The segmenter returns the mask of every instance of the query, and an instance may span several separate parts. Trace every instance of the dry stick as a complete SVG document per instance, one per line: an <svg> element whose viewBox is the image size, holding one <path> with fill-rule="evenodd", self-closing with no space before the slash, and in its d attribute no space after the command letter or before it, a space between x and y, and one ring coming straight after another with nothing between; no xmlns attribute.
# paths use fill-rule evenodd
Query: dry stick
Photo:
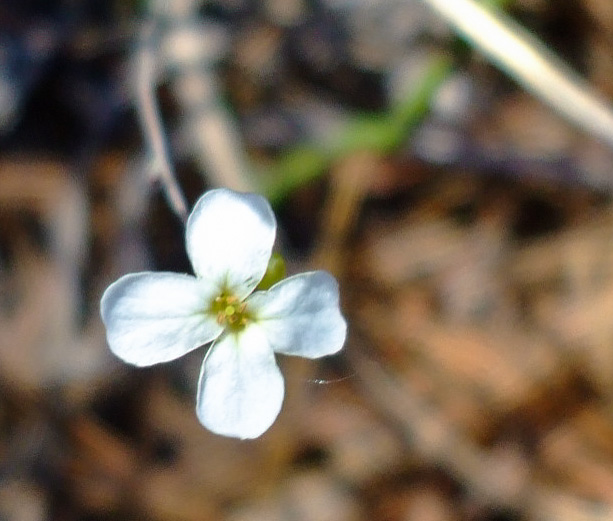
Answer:
<svg viewBox="0 0 613 521"><path fill-rule="evenodd" d="M358 384L366 397L376 408L393 421L416 451L428 461L440 464L447 468L463 482L467 484L471 493L488 503L509 506L526 503L527 491L523 484L528 476L506 482L499 480L497 474L496 458L481 450L451 424L440 411L428 403L405 382L384 370L378 363L364 355L357 349L347 349L346 355L351 367L355 370Z"/></svg>
<svg viewBox="0 0 613 521"><path fill-rule="evenodd" d="M510 460L501 457L495 452L482 449L465 436L436 407L429 403L406 382L396 375L383 369L380 364L355 349L347 349L346 356L357 376L356 381L364 395L380 412L394 423L412 447L429 462L442 465L469 486L467 490L483 503L517 509L530 519L558 519L562 521L600 521L612 518L613 508L610 504L602 502L595 503L582 500L571 493L558 491L540 482L533 464L524 456L517 454ZM566 513L562 505L569 507Z"/></svg>
<svg viewBox="0 0 613 521"><path fill-rule="evenodd" d="M320 245L314 255L313 264L326 269L338 276L342 275L342 258L347 239L352 230L360 209L362 201L368 192L371 181L376 175L381 160L376 154L366 151L360 151L343 158L334 165L331 172L330 192L323 210L322 228L319 241Z"/></svg>
<svg viewBox="0 0 613 521"><path fill-rule="evenodd" d="M168 152L161 122L161 117L155 94L155 79L156 61L152 41L154 25L150 20L143 25L139 46L134 57L134 64L136 80L136 103L142 129L148 144L151 156L151 175L154 180L159 180L165 192L171 207L182 220L186 222L188 214L187 204L175 178L175 174L168 157Z"/></svg>
<svg viewBox="0 0 613 521"><path fill-rule="evenodd" d="M474 0L422 0L441 15L474 45L513 77L523 86L548 104L571 122L613 147L613 112L609 103L582 78L568 67L540 41L502 12L490 10Z"/></svg>

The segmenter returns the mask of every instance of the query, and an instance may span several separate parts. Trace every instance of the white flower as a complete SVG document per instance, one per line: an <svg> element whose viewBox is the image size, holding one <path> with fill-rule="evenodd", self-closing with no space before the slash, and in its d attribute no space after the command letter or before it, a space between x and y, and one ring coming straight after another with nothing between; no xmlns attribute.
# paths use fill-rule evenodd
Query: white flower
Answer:
<svg viewBox="0 0 613 521"><path fill-rule="evenodd" d="M201 368L197 399L197 415L203 425L218 434L241 438L255 438L267 430L280 412L284 394L284 383L273 353L315 358L333 354L342 348L346 335L346 324L340 312L338 286L334 278L324 271L308 272L284 279L265 291L254 291L265 274L275 238L276 221L268 201L259 195L238 193L225 189L215 189L204 194L194 207L186 225L186 247L196 275L146 272L126 275L108 287L101 300L101 313L111 351L125 362L139 366L147 366L175 359L212 341Z"/></svg>

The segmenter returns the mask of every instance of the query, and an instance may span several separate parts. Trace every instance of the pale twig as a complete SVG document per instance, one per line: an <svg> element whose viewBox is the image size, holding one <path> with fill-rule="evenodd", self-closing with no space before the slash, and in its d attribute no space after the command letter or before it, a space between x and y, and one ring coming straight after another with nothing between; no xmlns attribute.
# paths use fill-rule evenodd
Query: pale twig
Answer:
<svg viewBox="0 0 613 521"><path fill-rule="evenodd" d="M541 42L526 30L503 13L486 8L475 0L422 0L441 15L475 46L520 83L525 88L547 103L565 118L613 147L613 112L608 102L593 89L588 83L565 64Z"/></svg>
<svg viewBox="0 0 613 521"><path fill-rule="evenodd" d="M138 48L135 53L134 62L136 85L136 103L141 125L151 156L151 177L160 182L166 194L170 206L185 223L188 213L187 204L176 180L173 168L170 161L155 92L156 82L155 76L156 66L156 59L152 42L154 27L154 23L151 21L144 23Z"/></svg>
<svg viewBox="0 0 613 521"><path fill-rule="evenodd" d="M257 191L256 183L252 176L244 144L234 117L222 101L222 90L215 67L230 47L228 36L222 28L211 23L205 24L198 24L179 18L169 20L164 36L165 42L163 46L168 67L174 71L173 80L170 86L181 111L181 118L184 141L209 183L214 186L224 186L237 191L248 192Z"/></svg>

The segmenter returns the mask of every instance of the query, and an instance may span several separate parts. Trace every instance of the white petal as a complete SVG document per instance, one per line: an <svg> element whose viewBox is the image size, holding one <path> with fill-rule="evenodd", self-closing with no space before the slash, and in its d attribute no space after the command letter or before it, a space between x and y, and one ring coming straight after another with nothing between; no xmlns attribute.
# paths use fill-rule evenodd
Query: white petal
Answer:
<svg viewBox="0 0 613 521"><path fill-rule="evenodd" d="M175 359L216 338L223 331L214 317L204 313L214 295L215 288L203 281L191 276L171 273L159 273L143 272L124 276L107 288L101 300L101 314L107 330L107 338L111 351L117 356L127 362L138 366L147 366Z"/></svg>
<svg viewBox="0 0 613 521"><path fill-rule="evenodd" d="M215 189L204 194L196 204L187 222L186 235L187 252L191 260L195 273L199 276L213 281L229 290L240 299L246 297L257 285L265 273L275 237L276 223L271 207L264 197L254 194L244 194L225 189Z"/></svg>
<svg viewBox="0 0 613 521"><path fill-rule="evenodd" d="M284 385L282 376L276 364L273 351L269 345L263 332L256 326L250 326L240 333L231 333L225 334L213 344L206 356L201 372L198 393L197 414L201 423L210 430L218 434L244 439L258 437L270 427L280 412L284 394Z"/></svg>
<svg viewBox="0 0 613 521"><path fill-rule="evenodd" d="M275 352L312 358L333 354L340 350L345 342L347 325L340 312L338 284L331 275L323 271L316 271L293 276L274 285L268 291L256 292L247 299L247 310L253 313L258 324L266 333L268 339Z"/></svg>

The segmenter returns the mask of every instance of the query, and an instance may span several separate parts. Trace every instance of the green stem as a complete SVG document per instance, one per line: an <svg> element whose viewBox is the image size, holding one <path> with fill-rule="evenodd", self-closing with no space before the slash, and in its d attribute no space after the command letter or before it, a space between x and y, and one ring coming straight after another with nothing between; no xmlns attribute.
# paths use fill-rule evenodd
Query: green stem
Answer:
<svg viewBox="0 0 613 521"><path fill-rule="evenodd" d="M438 89L453 70L453 64L450 57L437 55L432 57L424 73L406 100L394 106L386 113L356 115L338 135L332 137L327 146L301 145L283 154L271 165L262 171L260 177L261 191L274 205L279 203L293 190L323 174L334 162L345 156L362 150L366 150L381 154L387 154L401 146L427 113ZM507 6L511 0L482 0L483 5L494 8Z"/></svg>

